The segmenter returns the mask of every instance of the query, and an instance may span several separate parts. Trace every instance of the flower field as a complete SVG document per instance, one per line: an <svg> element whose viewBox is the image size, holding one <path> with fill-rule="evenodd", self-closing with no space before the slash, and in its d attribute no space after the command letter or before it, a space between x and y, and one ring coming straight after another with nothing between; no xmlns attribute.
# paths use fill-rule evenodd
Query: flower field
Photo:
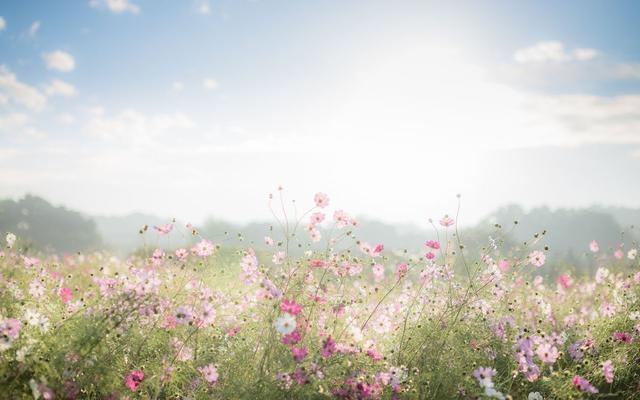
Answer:
<svg viewBox="0 0 640 400"><path fill-rule="evenodd" d="M589 268L558 267L547 253L544 232L539 232L528 242L506 248L505 239L513 227L498 226L483 245L466 246L454 212L433 222L433 238L425 238L424 252L416 254L358 238L358 222L321 192L307 202L308 211L298 214L280 191L268 201L274 215L273 226L259 247L221 231L219 237L201 237L196 228L173 223L140 229L148 246L123 260L102 252L56 255L27 251L20 238L7 233L0 259L0 397L10 399L274 399L286 398L391 399L566 399L597 398L640 399L640 269L636 243L621 243L617 249L603 249L595 241L584 244L589 260ZM171 246L172 237L190 238L190 247Z"/></svg>

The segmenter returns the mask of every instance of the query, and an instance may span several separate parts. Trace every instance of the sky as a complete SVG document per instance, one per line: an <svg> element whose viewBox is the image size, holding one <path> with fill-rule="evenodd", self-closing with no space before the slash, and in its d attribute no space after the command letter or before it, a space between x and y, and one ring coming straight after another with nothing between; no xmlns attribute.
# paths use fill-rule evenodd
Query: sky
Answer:
<svg viewBox="0 0 640 400"><path fill-rule="evenodd" d="M282 185L286 197L304 208L318 191L328 193L333 207L383 221L425 224L428 218L456 212L456 194L462 194L461 223L472 223L503 204L519 203L524 206L583 207L595 204L640 207L640 4L636 1L331 1L81 0L64 2L17 0L0 3L0 198L19 198L27 192L90 214L120 215L135 211L199 222L210 216L238 222L271 218L266 197Z"/></svg>

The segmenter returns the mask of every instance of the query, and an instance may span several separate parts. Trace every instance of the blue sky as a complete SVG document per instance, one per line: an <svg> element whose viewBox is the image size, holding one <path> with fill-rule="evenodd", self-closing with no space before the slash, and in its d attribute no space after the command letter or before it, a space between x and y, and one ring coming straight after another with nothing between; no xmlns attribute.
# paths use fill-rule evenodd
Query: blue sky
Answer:
<svg viewBox="0 0 640 400"><path fill-rule="evenodd" d="M299 201L322 189L351 211L391 221L422 221L455 207L455 193L463 192L468 219L473 221L502 203L517 202L525 205L582 206L598 203L640 207L640 189L633 182L640 169L640 3L633 1L487 1L483 2L369 1L254 1L85 0L79 1L7 1L0 9L0 197L17 197L29 192L90 213L119 214L137 210L198 221L209 215L238 221L268 217L263 195L282 183Z"/></svg>

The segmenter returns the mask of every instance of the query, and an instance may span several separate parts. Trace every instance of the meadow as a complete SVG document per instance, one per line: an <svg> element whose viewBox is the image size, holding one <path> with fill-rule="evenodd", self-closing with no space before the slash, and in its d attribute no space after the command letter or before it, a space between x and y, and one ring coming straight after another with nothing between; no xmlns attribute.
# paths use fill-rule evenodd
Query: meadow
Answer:
<svg viewBox="0 0 640 400"><path fill-rule="evenodd" d="M561 270L547 255L544 230L519 245L505 245L510 230L518 226L498 226L482 246L465 246L464 233L458 230L457 211L432 221L434 238L425 238L423 253L417 254L358 239L358 222L321 192L306 202L308 210L299 214L280 190L269 199L275 221L263 239L271 251L255 250L239 236L221 232L218 237L202 237L194 226L163 225L142 227L139 234L148 238L146 247L123 260L104 252L58 255L35 252L12 233L7 233L0 261L0 398L13 399L469 399L574 399L589 398L640 399L640 273L637 243L621 243L615 248L600 248L596 241L584 244L591 268ZM180 248L170 245L174 236L189 237L193 246Z"/></svg>

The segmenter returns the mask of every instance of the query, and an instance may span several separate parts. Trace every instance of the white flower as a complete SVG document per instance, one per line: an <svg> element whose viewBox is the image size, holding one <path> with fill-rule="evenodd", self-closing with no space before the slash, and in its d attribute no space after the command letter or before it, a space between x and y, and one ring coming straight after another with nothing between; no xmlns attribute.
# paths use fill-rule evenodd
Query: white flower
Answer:
<svg viewBox="0 0 640 400"><path fill-rule="evenodd" d="M276 319L274 325L277 331L282 334L290 334L295 330L296 326L296 321L294 316L285 312L283 315Z"/></svg>
<svg viewBox="0 0 640 400"><path fill-rule="evenodd" d="M286 256L286 253L282 251L280 251L273 255L272 262L277 265L282 264Z"/></svg>
<svg viewBox="0 0 640 400"><path fill-rule="evenodd" d="M528 396L527 400L543 400L543 396L538 392L530 392L528 395Z"/></svg>
<svg viewBox="0 0 640 400"><path fill-rule="evenodd" d="M32 309L27 309L24 314L24 320L30 325L35 326L40 324L41 316L36 310Z"/></svg>
<svg viewBox="0 0 640 400"><path fill-rule="evenodd" d="M628 251L627 255L628 259L633 260L637 257L638 250L636 249L632 249Z"/></svg>
<svg viewBox="0 0 640 400"><path fill-rule="evenodd" d="M17 238L15 234L8 232L5 239L6 240L7 246L8 248L12 248Z"/></svg>

